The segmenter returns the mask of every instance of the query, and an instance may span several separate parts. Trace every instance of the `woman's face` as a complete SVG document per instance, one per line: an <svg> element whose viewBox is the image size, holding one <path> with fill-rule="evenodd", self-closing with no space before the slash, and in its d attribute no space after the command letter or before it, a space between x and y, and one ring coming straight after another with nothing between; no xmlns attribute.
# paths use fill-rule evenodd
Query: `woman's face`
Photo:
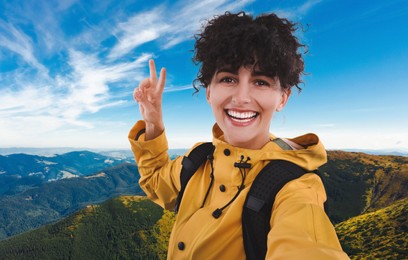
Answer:
<svg viewBox="0 0 408 260"><path fill-rule="evenodd" d="M290 94L290 90L284 91L281 87L278 77L271 78L258 71L250 69L241 66L238 71L233 71L228 68L221 69L216 72L206 90L206 94L207 100L211 107L217 123L224 133L225 141L234 146L251 149L261 149L269 140L269 128L274 112L282 109L285 105Z"/></svg>

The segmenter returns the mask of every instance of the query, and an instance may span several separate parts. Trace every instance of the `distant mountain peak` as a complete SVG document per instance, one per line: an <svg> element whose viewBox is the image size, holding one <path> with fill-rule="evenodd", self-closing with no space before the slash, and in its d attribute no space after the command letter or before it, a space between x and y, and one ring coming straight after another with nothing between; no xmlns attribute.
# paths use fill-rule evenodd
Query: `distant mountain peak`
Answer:
<svg viewBox="0 0 408 260"><path fill-rule="evenodd" d="M84 178L86 179L99 178L108 176L103 172L100 172L100 173L93 175L85 176Z"/></svg>

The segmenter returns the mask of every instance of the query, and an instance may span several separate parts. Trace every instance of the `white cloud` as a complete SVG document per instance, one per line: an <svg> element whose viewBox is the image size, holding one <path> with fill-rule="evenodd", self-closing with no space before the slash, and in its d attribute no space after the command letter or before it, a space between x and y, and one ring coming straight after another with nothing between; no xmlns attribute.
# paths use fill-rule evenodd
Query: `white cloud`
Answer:
<svg viewBox="0 0 408 260"><path fill-rule="evenodd" d="M77 51L71 50L70 53L70 64L74 70L73 76L73 81L69 86L69 91L68 96L64 99L64 103L77 109L67 113L67 117L76 117L85 112L96 112L103 107L111 106L118 103L110 103L109 100L110 97L108 84L131 78L131 73L135 73L136 69L145 67L147 60L152 56L149 54L144 54L134 61L130 62L117 63L112 65L102 65L95 55L87 55Z"/></svg>
<svg viewBox="0 0 408 260"><path fill-rule="evenodd" d="M79 1L77 0L58 0L60 1L56 1L57 6L57 10L62 11L63 11L69 8L77 2Z"/></svg>
<svg viewBox="0 0 408 260"><path fill-rule="evenodd" d="M193 89L193 86L191 85L186 85L184 86L167 86L165 87L163 92L165 93L172 92L181 91L191 89Z"/></svg>
<svg viewBox="0 0 408 260"><path fill-rule="evenodd" d="M138 14L130 18L125 22L119 23L114 33L118 40L118 44L113 47L108 56L111 60L119 58L128 53L135 48L143 44L159 38L162 33L169 29L169 27L161 16L164 11L165 11L163 7L159 7L150 11Z"/></svg>
<svg viewBox="0 0 408 260"><path fill-rule="evenodd" d="M298 20L302 18L304 16L314 7L318 4L322 2L324 0L307 0L307 1L302 4L302 5L287 9L280 9L273 11L280 17L284 17L290 20Z"/></svg>
<svg viewBox="0 0 408 260"><path fill-rule="evenodd" d="M25 143L28 139L21 139L28 134L34 138L48 139L50 135L63 129L92 129L95 125L87 120L82 119L84 115L97 112L102 109L123 104L124 100L112 95L112 89L114 85L123 82L125 83L143 77L143 71L148 59L153 55L146 53L142 54L133 60L104 62L100 57L100 50L86 53L75 49L75 44L69 49L63 50L68 53L68 57L62 59L60 65L62 70L58 71L52 76L48 75L48 69L35 57L35 51L43 49L38 39L50 39L45 41L50 51L58 51L69 45L69 41L65 42L59 33L58 21L54 15L50 16L46 15L45 19L35 19L39 16L25 6L23 12L27 15L21 21L39 21L33 24L37 36L37 42L34 36L26 34L14 24L0 20L0 47L2 51L3 59L16 60L12 53L17 54L26 64L11 72L3 73L0 77L0 137L1 135L0 146ZM39 13L47 14L54 9L51 5L41 4ZM55 11L61 11L72 5L74 1L65 1ZM33 144L33 138L28 141ZM45 54L39 51L38 55ZM63 44L56 44L63 41ZM55 31L55 35L50 35Z"/></svg>
<svg viewBox="0 0 408 260"><path fill-rule="evenodd" d="M21 142L21 137L28 133L32 136L43 136L52 131L64 128L78 127L85 128L93 128L93 124L80 119L84 114L97 112L101 109L122 104L124 100L112 100L109 89L109 84L127 80L134 77L130 74L142 74L140 70L151 56L150 54L144 54L134 61L107 65L102 65L95 55L88 55L71 49L70 64L73 69L73 73L66 75L58 75L53 79L43 78L31 83L24 79L14 84L20 87L14 90L8 89L0 89L0 121L1 125L0 136L7 136L8 141L13 140L17 143ZM5 140L1 140L0 145L4 145Z"/></svg>
<svg viewBox="0 0 408 260"><path fill-rule="evenodd" d="M193 39L193 35L198 32L201 26L201 22L205 19L211 18L216 14L221 14L227 11L239 11L245 6L255 0L226 1L228 0L215 0L189 1L181 1L170 7L162 5L149 11L139 13L130 18L126 21L118 24L114 32L118 42L112 49L108 57L111 59L116 59L121 57L143 44L152 41L157 40L164 49L170 48L184 41Z"/></svg>
<svg viewBox="0 0 408 260"><path fill-rule="evenodd" d="M64 12L76 2L76 0L63 0L59 1L22 1L18 3L9 3L2 5L6 14L6 20L20 29L27 29L28 27L33 40L37 58L46 55L52 55L60 51L69 44L64 37L64 34L60 26L60 21L64 16Z"/></svg>
<svg viewBox="0 0 408 260"><path fill-rule="evenodd" d="M241 11L243 7L254 1L255 0L242 0L238 1L218 0L204 0L193 3L190 1L181 1L179 5L183 7L178 10L173 10L174 16L170 19L171 31L166 32L169 34L164 35L163 48L166 49L174 46L183 41L193 39L193 35L197 33L201 27L201 23L208 19L210 19L215 15L223 14L227 11L235 12L236 11Z"/></svg>
<svg viewBox="0 0 408 260"><path fill-rule="evenodd" d="M4 90L0 90L0 115L5 114L12 115L12 116L21 114L22 113L30 113L35 114L46 108L52 104L52 101L49 97L49 92L48 88L36 88L31 85L29 85L18 91Z"/></svg>
<svg viewBox="0 0 408 260"><path fill-rule="evenodd" d="M147 60L154 55L150 53L138 54L134 60L124 57L147 42L156 41L162 49L170 48L183 41L190 40L200 27L203 20L226 11L236 11L254 0L230 1L225 0L181 1L169 7L163 4L146 12L141 12L119 23L108 24L106 19L99 22L88 23L86 15L81 21L84 26L70 39L60 28L61 14L75 4L75 0L66 0L58 4L43 2L38 6L41 11L33 11L29 3L23 6L24 16L12 18L6 22L0 19L0 46L2 59L16 60L10 54L20 57L26 64L13 71L0 75L0 146L23 146L26 142L36 146L48 146L53 143L58 146L68 146L75 140L97 146L98 141L89 141L98 132L101 137L108 135L95 128L95 124L83 118L88 115L109 107L124 104L123 96L114 91L121 85L128 87L145 76ZM53 57L58 54L58 71L53 67L46 68L44 61ZM164 92L173 92L192 88L192 86L176 86L168 84ZM114 37L118 40L110 50L108 46L101 47L103 41ZM32 24L32 34L24 33L22 24ZM117 141L122 139L122 134L108 139ZM79 132L87 132L80 138ZM111 17L110 22L116 19ZM13 12L18 12L14 7ZM60 140L64 135L64 141Z"/></svg>
<svg viewBox="0 0 408 260"><path fill-rule="evenodd" d="M34 54L32 43L31 39L23 32L14 27L13 25L0 20L0 46L9 50L21 56L22 59L29 65L35 68L43 73L47 73L48 70L38 61Z"/></svg>

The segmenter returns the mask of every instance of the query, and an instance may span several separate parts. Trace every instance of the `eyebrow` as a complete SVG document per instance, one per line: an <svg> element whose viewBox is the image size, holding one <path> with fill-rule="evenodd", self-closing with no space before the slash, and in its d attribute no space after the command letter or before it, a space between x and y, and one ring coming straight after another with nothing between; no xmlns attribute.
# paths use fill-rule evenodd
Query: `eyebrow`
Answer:
<svg viewBox="0 0 408 260"><path fill-rule="evenodd" d="M233 74L238 75L238 71L236 70L232 70L234 69L224 67L224 68L219 69L216 73L217 74L224 72Z"/></svg>
<svg viewBox="0 0 408 260"><path fill-rule="evenodd" d="M253 70L251 74L253 76L263 76L268 77L273 79L274 77L269 72L269 74L263 71L255 70ZM238 70L235 70L231 68L225 67L220 69L215 73L218 74L223 72L230 73L236 75L238 75Z"/></svg>
<svg viewBox="0 0 408 260"><path fill-rule="evenodd" d="M251 74L253 75L251 76L263 76L271 78L275 78L269 73L267 73L263 71L253 70Z"/></svg>

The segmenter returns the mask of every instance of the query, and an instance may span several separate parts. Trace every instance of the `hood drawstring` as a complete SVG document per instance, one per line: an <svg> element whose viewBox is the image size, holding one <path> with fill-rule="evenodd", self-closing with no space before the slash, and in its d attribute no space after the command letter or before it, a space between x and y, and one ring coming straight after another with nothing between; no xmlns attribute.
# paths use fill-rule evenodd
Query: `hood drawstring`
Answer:
<svg viewBox="0 0 408 260"><path fill-rule="evenodd" d="M238 188L238 190L236 194L234 196L226 205L221 208L217 208L212 214L213 217L217 219L218 218L221 216L223 210L227 207L237 198L240 193L245 187L244 183L247 174L246 170L250 168L251 168L252 165L247 161L250 161L250 157L247 157L245 161L244 162L244 157L245 156L241 155L241 160L238 162L234 163L234 167L238 167L241 174L242 180L241 184Z"/></svg>
<svg viewBox="0 0 408 260"><path fill-rule="evenodd" d="M200 208L203 208L209 194L209 193L214 181L214 173L213 158L214 160L213 154L211 154L207 156L207 158L210 162L211 169L210 176L210 184L208 188L205 196L201 206Z"/></svg>

